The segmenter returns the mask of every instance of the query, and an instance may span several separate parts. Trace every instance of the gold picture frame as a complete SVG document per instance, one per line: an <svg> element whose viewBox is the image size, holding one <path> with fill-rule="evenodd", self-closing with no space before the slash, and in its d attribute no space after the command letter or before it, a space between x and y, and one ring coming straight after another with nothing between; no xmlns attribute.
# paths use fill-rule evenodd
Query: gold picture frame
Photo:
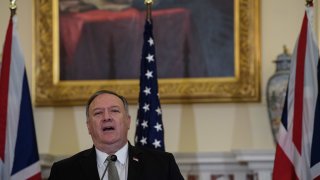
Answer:
<svg viewBox="0 0 320 180"><path fill-rule="evenodd" d="M260 101L260 38L260 7L259 0L235 0L235 11L234 15L235 21L234 25L235 29L234 35L235 43L235 73L234 77L218 78L214 77L204 78L159 79L159 90L161 103L176 103L221 102L255 102ZM59 81L59 45L58 41L59 37L58 22L59 17L58 5L58 1L54 0L42 0L40 1L34 0L34 33L35 85L35 104L38 106L54 106L77 105L83 105L89 96L95 91L99 89L110 89L126 96L130 103L137 103L139 91L139 80L121 80Z"/></svg>

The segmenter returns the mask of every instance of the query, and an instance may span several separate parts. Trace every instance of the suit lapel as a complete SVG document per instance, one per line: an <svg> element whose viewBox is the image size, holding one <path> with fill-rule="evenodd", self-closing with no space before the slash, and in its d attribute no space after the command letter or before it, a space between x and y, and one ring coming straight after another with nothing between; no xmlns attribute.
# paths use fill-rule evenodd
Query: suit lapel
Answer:
<svg viewBox="0 0 320 180"><path fill-rule="evenodd" d="M128 176L128 180L132 180L141 179L142 168L143 166L141 156L142 152L137 149L134 147L129 143L129 159Z"/></svg>
<svg viewBox="0 0 320 180"><path fill-rule="evenodd" d="M78 171L82 171L85 175L87 177L90 179L95 179L100 180L97 167L96 156L95 148L93 147L83 154L83 156L80 160L81 170Z"/></svg>
<svg viewBox="0 0 320 180"><path fill-rule="evenodd" d="M85 152L80 160L80 163L81 169L79 169L79 173L83 172L84 176L84 180L85 179L99 180L99 176L97 167L96 156L95 148L93 147ZM128 160L129 164L128 171L128 179L126 180L132 180L141 179L142 177L142 172L143 164L141 154L142 156L142 152L133 146L129 143L129 155Z"/></svg>

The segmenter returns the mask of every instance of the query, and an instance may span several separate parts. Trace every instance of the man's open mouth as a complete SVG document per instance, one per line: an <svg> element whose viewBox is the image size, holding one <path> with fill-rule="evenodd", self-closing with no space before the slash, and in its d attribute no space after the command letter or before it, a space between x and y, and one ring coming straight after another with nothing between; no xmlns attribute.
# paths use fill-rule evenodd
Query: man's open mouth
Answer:
<svg viewBox="0 0 320 180"><path fill-rule="evenodd" d="M114 127L110 126L106 127L102 127L104 128L102 129L104 132L109 131L111 131L115 129Z"/></svg>

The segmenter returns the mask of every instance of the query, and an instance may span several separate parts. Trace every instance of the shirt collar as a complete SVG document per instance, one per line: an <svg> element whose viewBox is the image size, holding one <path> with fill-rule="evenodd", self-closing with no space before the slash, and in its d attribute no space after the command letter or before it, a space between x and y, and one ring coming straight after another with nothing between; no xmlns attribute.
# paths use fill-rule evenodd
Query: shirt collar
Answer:
<svg viewBox="0 0 320 180"><path fill-rule="evenodd" d="M117 155L117 160L123 165L125 164L128 156L128 141L122 148L115 153L116 157Z"/></svg>
<svg viewBox="0 0 320 180"><path fill-rule="evenodd" d="M123 165L125 165L128 155L128 141L122 148L118 150L115 154L117 157L117 161L118 161ZM106 153L101 151L96 148L95 147L96 153L96 158L98 167L100 167L104 166L104 162L105 160L109 155Z"/></svg>
<svg viewBox="0 0 320 180"><path fill-rule="evenodd" d="M97 162L98 167L100 168L104 166L104 162L108 155L105 153L101 151L96 148L95 147L96 152L96 156Z"/></svg>

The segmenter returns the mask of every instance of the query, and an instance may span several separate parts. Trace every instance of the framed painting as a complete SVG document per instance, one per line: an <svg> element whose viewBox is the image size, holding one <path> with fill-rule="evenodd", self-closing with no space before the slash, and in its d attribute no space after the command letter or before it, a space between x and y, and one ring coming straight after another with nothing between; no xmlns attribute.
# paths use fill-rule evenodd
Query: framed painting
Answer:
<svg viewBox="0 0 320 180"><path fill-rule="evenodd" d="M35 105L43 106L83 105L89 96L95 91L101 89L109 89L125 95L130 103L137 103L139 88L140 62L142 49L143 29L145 20L146 8L142 0L44 0L34 1L35 65ZM251 102L260 101L260 5L258 0L230 0L226 1L212 0L195 1L189 0L154 0L152 8L152 14L158 71L159 92L161 103L235 102Z"/></svg>

